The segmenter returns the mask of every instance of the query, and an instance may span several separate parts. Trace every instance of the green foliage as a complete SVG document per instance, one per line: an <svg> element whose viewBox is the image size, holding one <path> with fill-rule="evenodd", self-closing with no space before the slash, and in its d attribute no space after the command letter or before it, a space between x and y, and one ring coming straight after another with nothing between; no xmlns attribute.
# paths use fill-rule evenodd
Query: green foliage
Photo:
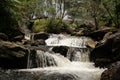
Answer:
<svg viewBox="0 0 120 80"><path fill-rule="evenodd" d="M17 20L19 19L19 13L18 15L19 10L17 6L18 4L19 6L19 1L15 0L1 0L0 3L0 17L1 15L0 22L0 32L2 32L6 34L11 37L12 36L18 35L16 34L20 32L17 32L18 28L18 24Z"/></svg>
<svg viewBox="0 0 120 80"><path fill-rule="evenodd" d="M71 25L72 28L77 28L78 27L77 24L73 23Z"/></svg>
<svg viewBox="0 0 120 80"><path fill-rule="evenodd" d="M19 0L20 2L19 10L21 10L18 12L16 12L21 14L19 16L21 17L20 21L22 26L23 22L25 24L29 22L29 20L31 20L34 15L36 5L34 0Z"/></svg>
<svg viewBox="0 0 120 80"><path fill-rule="evenodd" d="M64 31L67 26L67 24L60 19L53 18L49 18L47 21L46 28L46 32L51 33L57 33L64 32Z"/></svg>
<svg viewBox="0 0 120 80"><path fill-rule="evenodd" d="M120 1L118 0L105 0L103 1L102 2L104 9L105 7L106 12L105 17L106 15L106 18L112 21L114 26L117 28L120 28L119 24L120 26Z"/></svg>
<svg viewBox="0 0 120 80"><path fill-rule="evenodd" d="M36 20L33 27L33 31L35 32L44 31L52 33L58 33L63 32L68 24L62 21L62 19L64 15L65 10L67 10L67 14L70 15L72 15L73 19L78 18L78 19L82 18L84 20L93 20L96 26L96 30L97 29L102 25L105 24L108 26L115 26L116 28L120 28L120 1L118 0L55 0L55 2L51 2L54 0L1 0L0 3L0 16L1 14L0 23L0 31L12 36L12 35L16 35L16 31L17 31L20 25L18 23L22 24L23 23L27 23L35 14L37 17L38 18L44 15L45 12L49 17L48 19ZM72 27L76 28L80 24L72 23L74 24L70 25ZM56 11L56 8L57 6L60 11L61 12ZM58 12L60 15L59 17L57 14ZM62 4L64 3L65 5L63 6ZM56 7L56 3L58 4ZM62 9L63 7L63 11Z"/></svg>
<svg viewBox="0 0 120 80"><path fill-rule="evenodd" d="M83 10L84 1L80 0L72 0L68 1L65 1L66 10L68 11L68 14L76 18L77 17L82 17L83 16L82 12L84 11L82 10L86 11L85 10L84 8ZM84 14L85 14L85 13L84 12Z"/></svg>
<svg viewBox="0 0 120 80"><path fill-rule="evenodd" d="M38 19L34 21L34 24L32 30L34 32L41 32L45 30L46 23L46 19Z"/></svg>
<svg viewBox="0 0 120 80"><path fill-rule="evenodd" d="M62 19L57 19L59 18L55 19L57 18L50 18L46 19L38 19L34 21L34 24L32 30L34 32L45 32L43 31L50 33L56 33L65 32L66 27L68 27L68 24L62 21ZM74 27L76 26L75 24Z"/></svg>
<svg viewBox="0 0 120 80"><path fill-rule="evenodd" d="M0 3L0 17L1 15L0 22L0 32L7 34L10 38L15 36L21 34L21 30L20 26L21 27L23 23L28 22L29 18L30 20L30 16L33 12L33 10L34 6L33 8L34 1L32 0L1 0Z"/></svg>

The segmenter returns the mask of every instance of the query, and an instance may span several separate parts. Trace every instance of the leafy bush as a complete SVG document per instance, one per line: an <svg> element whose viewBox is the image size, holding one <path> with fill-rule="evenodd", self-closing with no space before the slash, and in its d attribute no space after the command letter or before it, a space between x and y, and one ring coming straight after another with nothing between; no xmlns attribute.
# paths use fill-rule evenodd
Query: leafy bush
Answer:
<svg viewBox="0 0 120 80"><path fill-rule="evenodd" d="M18 22L19 18L19 9L18 8L19 2L18 2L15 0L1 0L0 3L0 17L1 15L0 22L0 32L7 34L9 37L10 38L11 38L20 34L21 34L21 32L19 28Z"/></svg>
<svg viewBox="0 0 120 80"><path fill-rule="evenodd" d="M33 28L32 27L33 32L40 32L45 30L46 23L46 19L38 19L34 21Z"/></svg>
<svg viewBox="0 0 120 80"><path fill-rule="evenodd" d="M62 19L54 18L49 18L47 19L39 19L34 21L34 26L33 24L32 31L35 32L44 32L53 33L57 33L66 32L66 31L69 26L70 25L62 21ZM76 27L76 25L73 25L73 27Z"/></svg>
<svg viewBox="0 0 120 80"><path fill-rule="evenodd" d="M51 33L57 33L64 32L65 28L66 30L67 24L66 23L61 20L63 19L50 18L47 20L46 28L46 32Z"/></svg>
<svg viewBox="0 0 120 80"><path fill-rule="evenodd" d="M72 25L71 23L71 27L76 28L78 27L77 24L73 23Z"/></svg>

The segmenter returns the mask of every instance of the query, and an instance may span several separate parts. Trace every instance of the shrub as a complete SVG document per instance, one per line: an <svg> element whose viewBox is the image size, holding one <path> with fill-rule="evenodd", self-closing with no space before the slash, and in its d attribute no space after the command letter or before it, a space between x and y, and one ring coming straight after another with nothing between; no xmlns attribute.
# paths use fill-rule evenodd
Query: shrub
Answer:
<svg viewBox="0 0 120 80"><path fill-rule="evenodd" d="M45 30L46 23L46 19L37 19L36 21L35 19L32 29L33 32L41 32Z"/></svg>
<svg viewBox="0 0 120 80"><path fill-rule="evenodd" d="M46 32L51 33L57 33L64 32L64 31L67 26L67 24L66 23L61 20L63 19L50 18L47 20L46 28Z"/></svg>

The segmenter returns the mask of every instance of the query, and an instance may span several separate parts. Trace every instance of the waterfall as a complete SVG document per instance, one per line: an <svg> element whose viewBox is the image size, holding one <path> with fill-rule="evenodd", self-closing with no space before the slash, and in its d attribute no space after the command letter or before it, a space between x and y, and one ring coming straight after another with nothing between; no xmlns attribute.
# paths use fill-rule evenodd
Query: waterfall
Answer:
<svg viewBox="0 0 120 80"><path fill-rule="evenodd" d="M0 71L0 74L2 74L2 79L0 76L0 80L8 80L9 77L9 80L100 80L100 77L101 73L105 70L103 69L95 68L93 65L93 63L87 62L67 62L65 63L63 64L65 65L54 67L56 66L52 67L37 68L31 69L23 69L11 71Z"/></svg>
<svg viewBox="0 0 120 80"><path fill-rule="evenodd" d="M72 61L83 61L84 62L89 61L89 57L90 49L87 48L85 44L86 42L87 41L92 39L85 37L76 37L68 35L58 34L60 35L52 34L49 39L46 40L47 45L50 46L64 46L73 47L69 49L67 53L67 58L71 60Z"/></svg>
<svg viewBox="0 0 120 80"><path fill-rule="evenodd" d="M47 45L50 46L68 46L73 47L86 48L85 43L87 41L91 39L84 37L76 37L68 35L58 34L60 35L52 34L49 39L46 40Z"/></svg>
<svg viewBox="0 0 120 80"><path fill-rule="evenodd" d="M42 67L55 66L57 65L55 59L54 61L54 57L52 56L53 55L47 52L45 52L38 50L37 51L37 56L36 54L37 59L36 57L37 62L36 60L37 64L37 67Z"/></svg>
<svg viewBox="0 0 120 80"><path fill-rule="evenodd" d="M13 71L9 70L5 71L0 70L0 80L34 80L100 80L101 73L106 69L95 68L94 63L93 63L89 61L89 50L85 45L85 41L90 40L89 38L83 37L75 37L67 35L61 35L63 34L58 35L51 35L51 37L50 38L46 40L46 42L48 46L66 46L71 47L68 50L66 58L59 53L54 53L50 51L45 51L37 50L36 56L34 56L35 60L34 60L37 66L37 68L26 69L12 70ZM30 59L29 63L31 61Z"/></svg>
<svg viewBox="0 0 120 80"><path fill-rule="evenodd" d="M86 48L70 48L67 53L67 58L72 61L76 61L85 62L89 62L89 57L90 49Z"/></svg>
<svg viewBox="0 0 120 80"><path fill-rule="evenodd" d="M55 66L62 66L66 64L66 63L70 63L70 61L66 58L63 56L59 54L57 54L41 51L43 50L37 50L37 52L35 53L30 53L30 50L28 56L28 62L27 67L28 69L35 68L41 67L40 68L48 67L52 66L50 67Z"/></svg>

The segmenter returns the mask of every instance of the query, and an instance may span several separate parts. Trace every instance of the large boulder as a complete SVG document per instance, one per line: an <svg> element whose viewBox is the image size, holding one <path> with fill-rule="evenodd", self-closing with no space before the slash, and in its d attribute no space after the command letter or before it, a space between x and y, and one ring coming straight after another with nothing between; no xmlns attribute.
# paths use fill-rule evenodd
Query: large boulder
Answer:
<svg viewBox="0 0 120 80"><path fill-rule="evenodd" d="M32 42L31 41L31 46L35 46L46 45L45 40L41 39L40 40L36 40Z"/></svg>
<svg viewBox="0 0 120 80"><path fill-rule="evenodd" d="M109 66L108 69L103 72L101 76L101 79L99 80L120 80L120 75L119 77L120 73L120 61L119 61L115 63L114 62L111 66L110 64L110 68Z"/></svg>
<svg viewBox="0 0 120 80"><path fill-rule="evenodd" d="M34 34L34 40L42 39L45 40L49 38L49 34L45 33L38 33Z"/></svg>
<svg viewBox="0 0 120 80"><path fill-rule="evenodd" d="M56 46L54 47L53 47L52 51L56 52L54 53L59 53L64 56L67 57L67 54L69 47L65 46Z"/></svg>
<svg viewBox="0 0 120 80"><path fill-rule="evenodd" d="M99 41L103 39L106 33L110 32L114 33L113 34L117 32L117 29L113 29L107 27L107 28L100 29L98 30L92 31L88 34L86 34L84 35L90 37L94 40Z"/></svg>
<svg viewBox="0 0 120 80"><path fill-rule="evenodd" d="M97 41L89 40L85 42L85 44L86 46L91 48L95 48L95 46L99 43Z"/></svg>
<svg viewBox="0 0 120 80"><path fill-rule="evenodd" d="M32 47L33 46L34 46L38 47L42 45L46 45L46 44L45 40L41 39L33 41L25 40L23 42L24 45L28 45Z"/></svg>
<svg viewBox="0 0 120 80"><path fill-rule="evenodd" d="M94 49L91 51L90 56L90 60L94 62L95 62L95 64L96 66L105 67L114 62L119 61L120 61L120 33L115 33L117 34L112 35L103 43L99 45Z"/></svg>
<svg viewBox="0 0 120 80"><path fill-rule="evenodd" d="M24 46L16 44L16 43L4 41L0 41L0 67L4 69L13 69L26 68L27 64L27 59L28 51Z"/></svg>
<svg viewBox="0 0 120 80"><path fill-rule="evenodd" d="M79 49L70 47L64 46L56 46L54 47L53 47L52 51L56 53L58 53L64 56L65 57L66 57L71 61L75 61L79 60L78 57L79 59L78 52L77 54L78 50ZM77 57L76 58L76 56L77 56Z"/></svg>

